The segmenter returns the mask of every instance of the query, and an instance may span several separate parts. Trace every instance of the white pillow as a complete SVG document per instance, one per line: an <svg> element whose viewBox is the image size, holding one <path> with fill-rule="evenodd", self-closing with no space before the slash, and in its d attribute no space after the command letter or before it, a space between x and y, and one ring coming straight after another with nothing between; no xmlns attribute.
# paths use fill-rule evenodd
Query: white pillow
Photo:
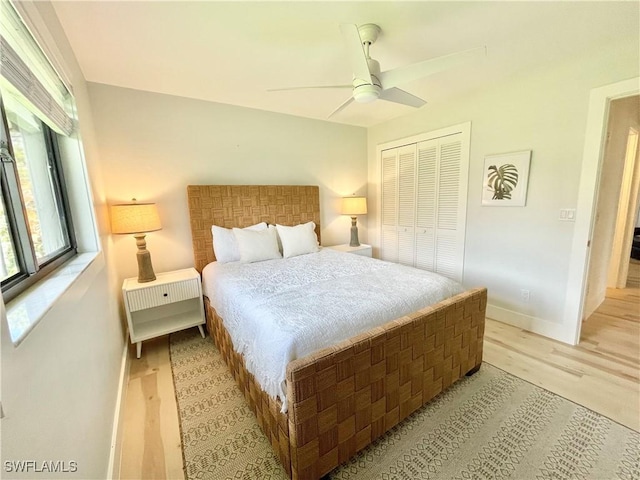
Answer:
<svg viewBox="0 0 640 480"><path fill-rule="evenodd" d="M240 254L235 236L232 229L228 229L220 226L212 225L213 245L214 253L218 262L223 263L231 262L240 260ZM259 223L245 228L245 230L266 230L268 225L264 222Z"/></svg>
<svg viewBox="0 0 640 480"><path fill-rule="evenodd" d="M276 225L278 234L282 243L283 255L286 258L311 253L319 252L317 236L315 232L315 222L309 222L307 223L298 225L293 227Z"/></svg>
<svg viewBox="0 0 640 480"><path fill-rule="evenodd" d="M234 228L233 232L236 238L240 254L240 261L244 263L249 263L267 260L282 258L278 248L276 228L270 225L267 229L259 230L251 230Z"/></svg>

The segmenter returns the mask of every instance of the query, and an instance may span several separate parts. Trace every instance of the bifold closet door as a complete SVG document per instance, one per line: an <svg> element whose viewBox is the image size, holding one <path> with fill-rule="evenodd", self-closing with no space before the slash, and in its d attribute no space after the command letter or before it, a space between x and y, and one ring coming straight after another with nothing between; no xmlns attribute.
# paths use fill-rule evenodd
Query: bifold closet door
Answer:
<svg viewBox="0 0 640 480"><path fill-rule="evenodd" d="M462 175L462 135L458 134L418 143L417 148L418 156L417 175L416 265L417 267L433 271L458 281L462 281L464 253L464 235L466 203L466 176ZM461 187L463 182L465 185L464 192Z"/></svg>
<svg viewBox="0 0 640 480"><path fill-rule="evenodd" d="M398 198L398 154L399 148L388 150L382 152L382 206L381 259L397 263L399 258L398 253L397 212Z"/></svg>
<svg viewBox="0 0 640 480"><path fill-rule="evenodd" d="M411 145L397 148L383 152L382 157L382 255L383 259L411 266L415 266L415 227L416 205L416 186L415 182L416 170L416 143Z"/></svg>
<svg viewBox="0 0 640 480"><path fill-rule="evenodd" d="M465 161L463 138L461 133L382 151L382 230L381 259L392 261L436 272L462 282L464 254L464 234L466 214L468 160Z"/></svg>
<svg viewBox="0 0 640 480"><path fill-rule="evenodd" d="M397 223L398 245L398 263L411 266L415 266L415 228L416 206L416 144L400 147L398 151L398 208Z"/></svg>
<svg viewBox="0 0 640 480"><path fill-rule="evenodd" d="M437 183L438 139L422 142L417 145L417 204L416 227L416 258L415 267L431 271L436 271L436 264L435 260L436 250L436 205Z"/></svg>

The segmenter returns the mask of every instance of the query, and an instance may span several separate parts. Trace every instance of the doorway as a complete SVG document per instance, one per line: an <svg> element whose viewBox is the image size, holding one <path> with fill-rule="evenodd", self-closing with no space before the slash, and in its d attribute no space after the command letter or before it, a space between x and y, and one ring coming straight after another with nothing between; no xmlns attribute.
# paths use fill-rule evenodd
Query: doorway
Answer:
<svg viewBox="0 0 640 480"><path fill-rule="evenodd" d="M625 288L627 284L635 228L640 226L638 222L638 198L640 190L640 168L638 164L639 132L637 128L630 127L628 135L624 160L624 170L621 187L610 263L607 282L609 288ZM636 119L640 123L640 108L636 102ZM638 102L640 102L640 97L633 97Z"/></svg>
<svg viewBox="0 0 640 480"><path fill-rule="evenodd" d="M589 265L592 230L594 221L600 170L605 144L605 135L610 103L614 100L640 94L640 77L635 77L623 81L592 89L590 94L582 166L578 194L577 213L570 257L565 304L565 313L559 339L574 346L579 343L586 296L587 275Z"/></svg>
<svg viewBox="0 0 640 480"><path fill-rule="evenodd" d="M581 346L625 368L638 369L637 352L640 347L640 288L627 288L628 273L635 275L636 267L631 257L634 232L638 223L638 216L640 184L640 94L610 101L602 162L599 176L591 241L591 252L588 265L582 325L579 340Z"/></svg>
<svg viewBox="0 0 640 480"><path fill-rule="evenodd" d="M583 314L583 320L589 317L604 302L608 288L625 288L632 242L637 215L637 202L640 185L640 162L636 161L638 157L638 133L640 129L640 94L610 101L603 156L597 190L597 197L591 239L591 249L587 276Z"/></svg>

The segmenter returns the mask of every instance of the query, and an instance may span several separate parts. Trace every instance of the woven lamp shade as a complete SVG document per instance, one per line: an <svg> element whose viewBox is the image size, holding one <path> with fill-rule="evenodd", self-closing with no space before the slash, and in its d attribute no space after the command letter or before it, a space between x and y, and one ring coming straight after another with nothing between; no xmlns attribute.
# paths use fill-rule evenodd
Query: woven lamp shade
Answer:
<svg viewBox="0 0 640 480"><path fill-rule="evenodd" d="M367 208L366 197L361 197L353 196L351 197L344 197L342 200L342 206L341 213L344 215L356 216L357 215L363 215L367 214Z"/></svg>
<svg viewBox="0 0 640 480"><path fill-rule="evenodd" d="M155 203L139 203L134 204L119 204L111 206L111 221L112 233L117 234L127 234L142 233L160 230L161 226L157 208Z"/></svg>

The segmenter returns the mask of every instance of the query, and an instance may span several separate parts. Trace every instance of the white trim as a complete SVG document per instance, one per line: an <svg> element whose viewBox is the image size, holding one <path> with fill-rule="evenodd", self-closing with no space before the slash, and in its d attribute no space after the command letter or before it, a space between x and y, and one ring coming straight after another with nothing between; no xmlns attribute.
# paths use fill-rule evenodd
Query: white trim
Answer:
<svg viewBox="0 0 640 480"><path fill-rule="evenodd" d="M130 367L129 342L125 340L123 350L119 381L119 385L114 413L113 426L107 474L105 478L120 478L120 468L122 448L122 444L124 416L124 403L126 399Z"/></svg>
<svg viewBox="0 0 640 480"><path fill-rule="evenodd" d="M572 333L567 330L564 325L510 310L505 308L487 304L486 313L486 317L507 324L556 340L566 343L569 343L572 337Z"/></svg>
<svg viewBox="0 0 640 480"><path fill-rule="evenodd" d="M430 140L460 133L466 133L470 135L471 122L463 122L465 123L458 124L440 129L412 136L394 140L377 145L376 150L377 154L378 166L380 165L379 160L381 151Z"/></svg>
<svg viewBox="0 0 640 480"><path fill-rule="evenodd" d="M87 252L76 255L61 266L10 301L6 307L7 324L11 340L17 348L59 300L70 291L79 298L84 294L95 277L105 264L103 252Z"/></svg>
<svg viewBox="0 0 640 480"><path fill-rule="evenodd" d="M589 106L577 205L577 212L569 266L563 324L569 336L566 342L575 345L579 342L590 250L588 244L592 235L593 223L602 158L606 126L610 100L626 97L640 92L640 76L591 90Z"/></svg>

